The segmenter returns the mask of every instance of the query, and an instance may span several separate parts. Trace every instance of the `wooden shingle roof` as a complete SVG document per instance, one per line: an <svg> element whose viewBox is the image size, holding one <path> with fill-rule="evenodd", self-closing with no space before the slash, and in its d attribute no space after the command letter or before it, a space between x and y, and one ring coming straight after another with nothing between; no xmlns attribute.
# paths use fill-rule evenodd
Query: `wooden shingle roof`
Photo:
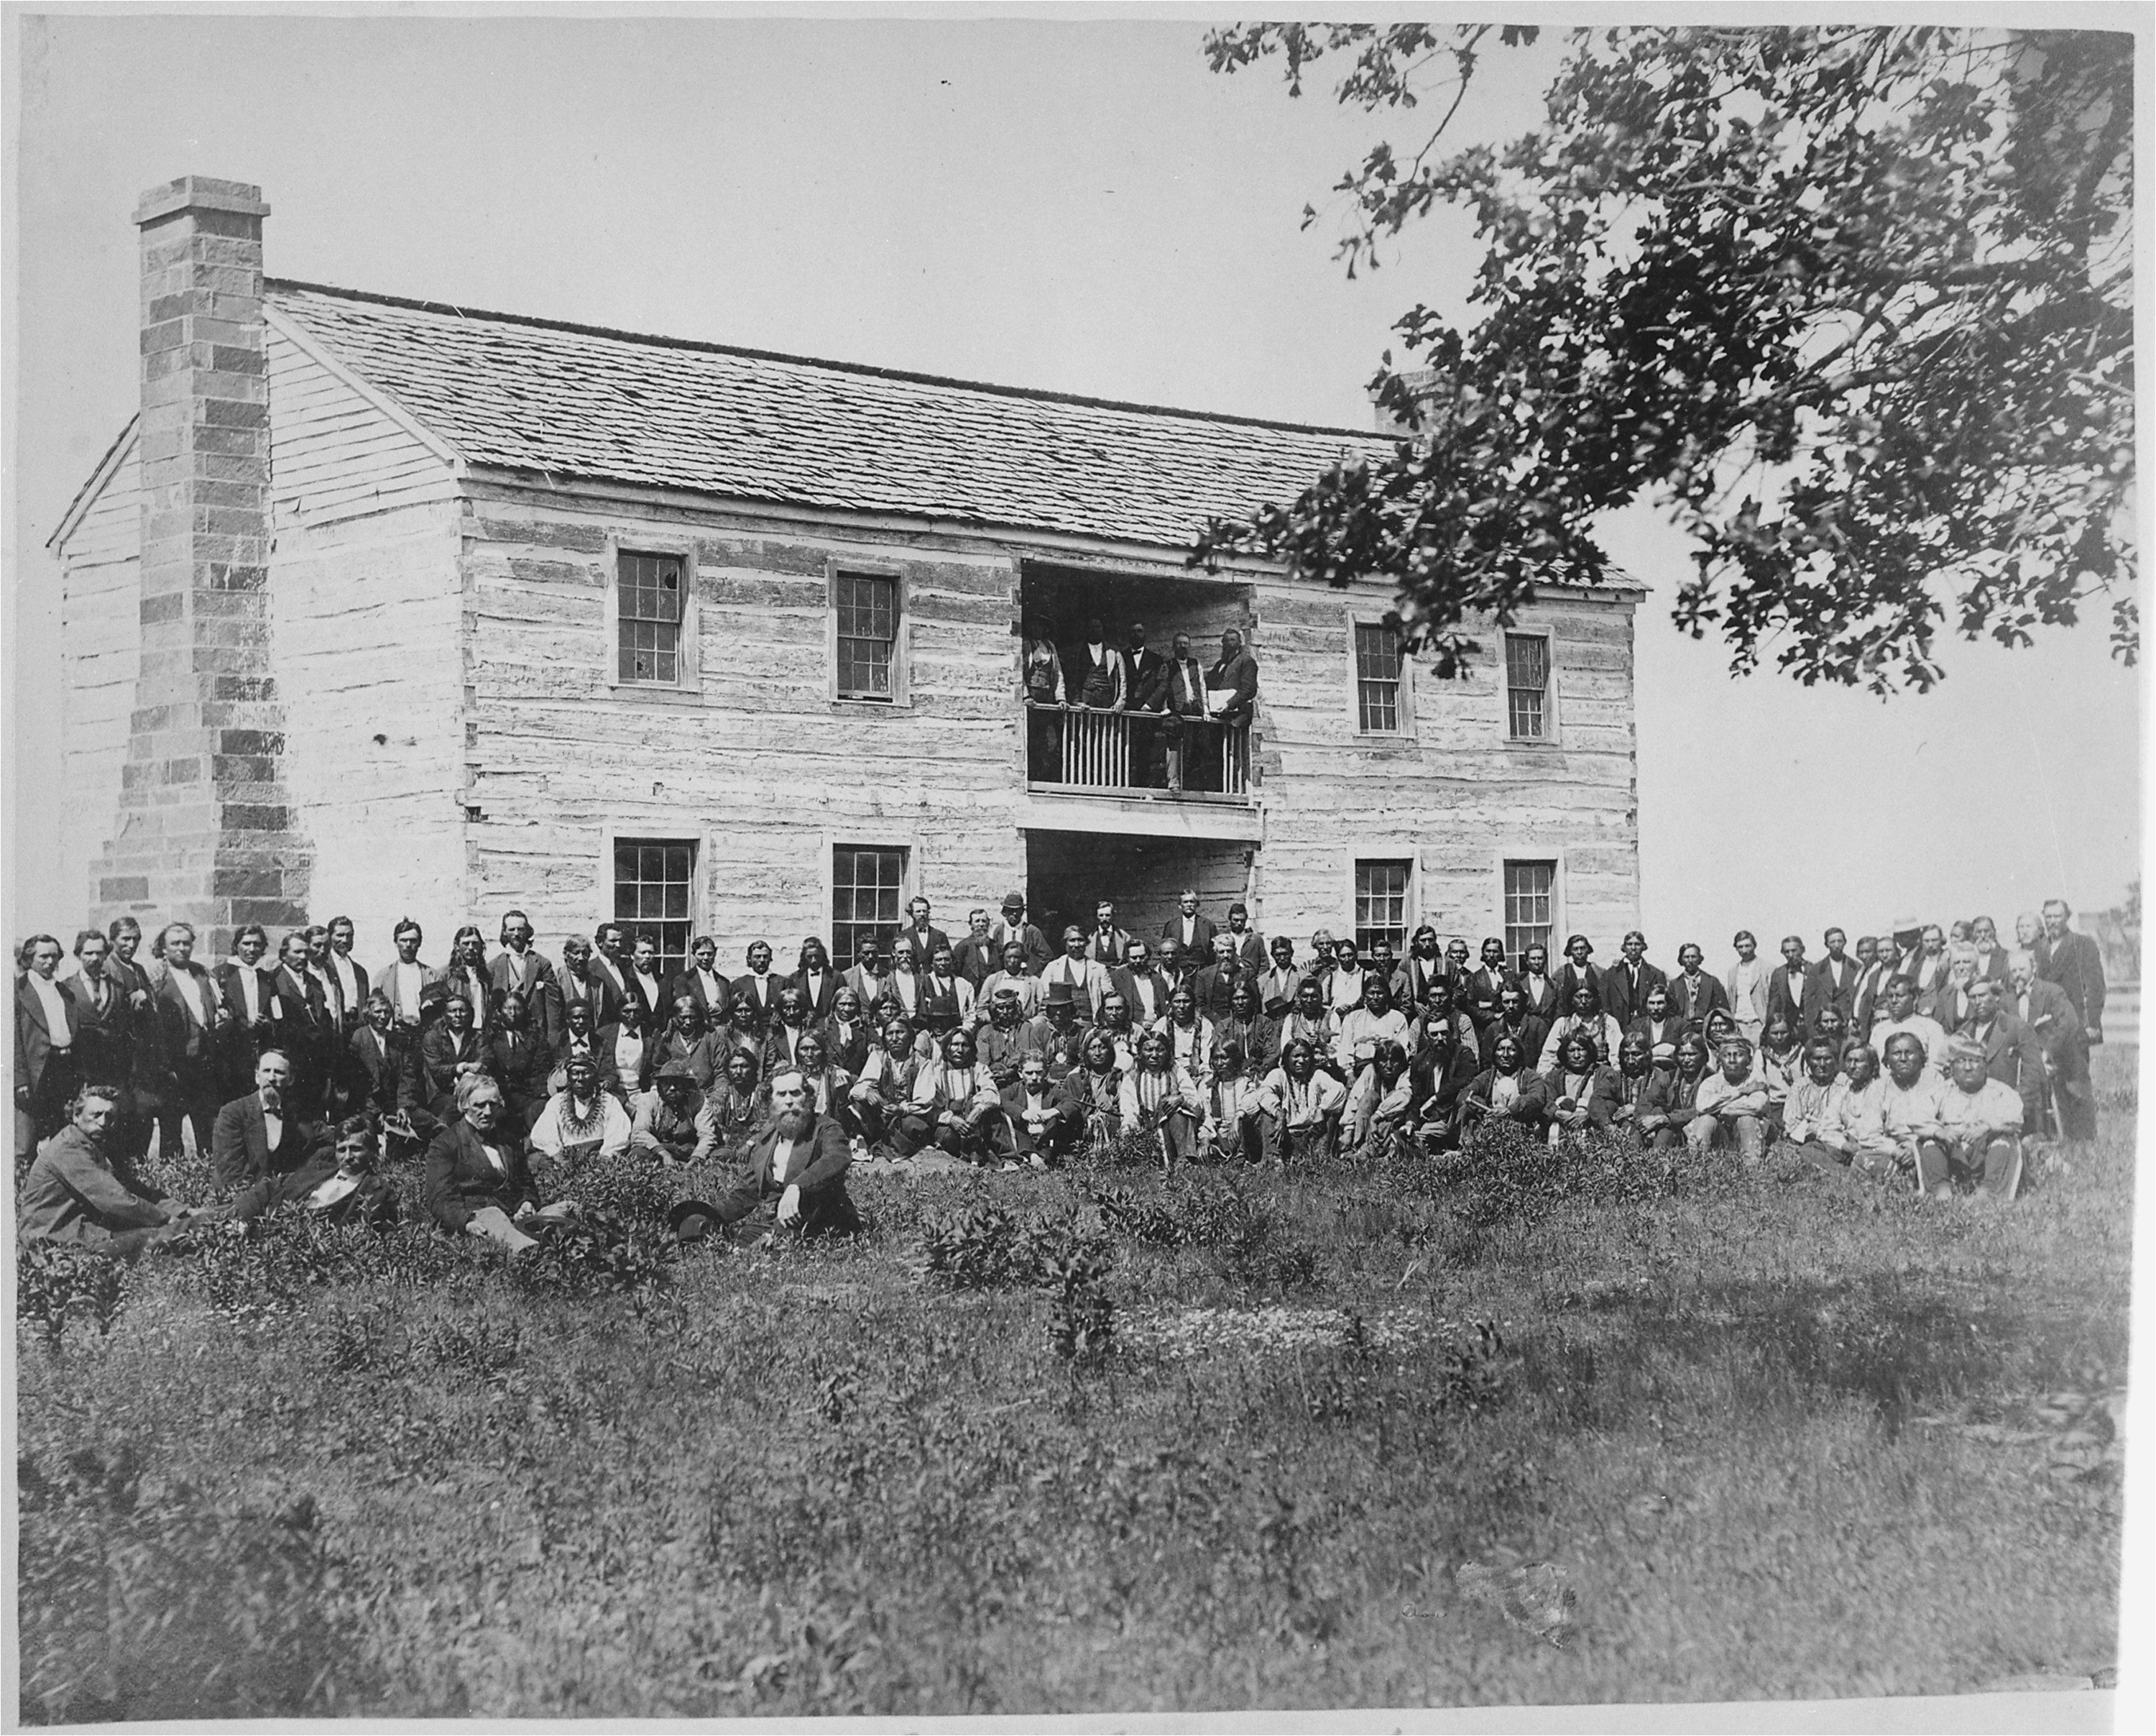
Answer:
<svg viewBox="0 0 2156 1736"><path fill-rule="evenodd" d="M1377 455L1391 444L1368 432L1293 425L1040 393L496 314L273 280L264 285L272 306L472 465L880 514L891 514L1180 548L1197 537L1209 514L1232 517L1293 496L1344 455Z"/></svg>

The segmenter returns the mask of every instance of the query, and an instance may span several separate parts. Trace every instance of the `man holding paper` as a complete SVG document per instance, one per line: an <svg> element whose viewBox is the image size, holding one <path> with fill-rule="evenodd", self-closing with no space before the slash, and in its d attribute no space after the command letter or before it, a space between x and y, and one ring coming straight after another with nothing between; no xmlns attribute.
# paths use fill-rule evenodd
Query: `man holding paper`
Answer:
<svg viewBox="0 0 2156 1736"><path fill-rule="evenodd" d="M1168 679L1168 786L1173 792L1184 789L1187 765L1195 788L1219 788L1213 746L1219 737L1211 725L1246 722L1254 706L1257 681L1255 661L1243 648L1240 633L1231 629L1223 634L1221 658L1206 672L1192 655L1188 634L1176 634Z"/></svg>

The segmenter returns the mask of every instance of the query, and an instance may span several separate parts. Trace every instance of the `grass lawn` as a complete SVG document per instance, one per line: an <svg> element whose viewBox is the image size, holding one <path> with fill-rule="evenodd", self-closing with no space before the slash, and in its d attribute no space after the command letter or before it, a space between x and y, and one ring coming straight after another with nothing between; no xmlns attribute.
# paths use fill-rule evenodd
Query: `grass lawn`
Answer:
<svg viewBox="0 0 2156 1736"><path fill-rule="evenodd" d="M22 1715L27 1722L331 1711L406 1715L1020 1713L1954 1693L2030 1672L2092 1672L2115 1655L2120 1487L2107 1400L2125 1380L2133 1116L2133 1050L2097 1051L2101 1144L2011 1211L1935 1206L1780 1164L1594 1168L1592 1184L1534 1173L1462 1187L1395 1167L1309 1176L1091 1170L857 1184L870 1233L853 1246L768 1255L704 1247L663 1261L639 1240L606 1271L561 1259L519 1271L416 1226L348 1242L300 1228L146 1263L102 1292L69 1266L23 1261L18 1292Z"/></svg>

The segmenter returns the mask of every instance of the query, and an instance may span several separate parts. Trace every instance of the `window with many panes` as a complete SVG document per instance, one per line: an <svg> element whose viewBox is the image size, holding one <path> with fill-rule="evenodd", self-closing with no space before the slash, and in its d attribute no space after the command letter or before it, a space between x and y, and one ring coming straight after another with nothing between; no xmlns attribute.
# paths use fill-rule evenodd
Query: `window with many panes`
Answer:
<svg viewBox="0 0 2156 1736"><path fill-rule="evenodd" d="M1357 624L1354 628L1358 726L1363 733L1397 732L1400 728L1401 645L1398 629L1388 625Z"/></svg>
<svg viewBox="0 0 2156 1736"><path fill-rule="evenodd" d="M1548 706L1549 640L1542 634L1507 634L1505 640L1510 736L1517 739L1543 739L1548 734Z"/></svg>
<svg viewBox="0 0 2156 1736"><path fill-rule="evenodd" d="M901 917L906 851L900 849L839 845L834 849L831 942L833 958L842 966L854 960L860 937L868 934L884 940L896 932Z"/></svg>
<svg viewBox="0 0 2156 1736"><path fill-rule="evenodd" d="M614 918L630 931L630 943L647 935L657 942L662 981L684 969L693 929L693 891L696 845L689 840L619 839L614 845Z"/></svg>
<svg viewBox="0 0 2156 1736"><path fill-rule="evenodd" d="M1503 865L1505 944L1517 968L1527 947L1550 945L1554 921L1553 903L1556 863L1551 860L1508 860Z"/></svg>
<svg viewBox="0 0 2156 1736"><path fill-rule="evenodd" d="M888 700L895 698L894 665L898 622L898 581L889 576L841 573L834 575L834 603L836 616L837 691L841 698Z"/></svg>
<svg viewBox="0 0 2156 1736"><path fill-rule="evenodd" d="M1406 932L1411 862L1404 860L1358 860L1355 868L1356 937L1358 949L1367 955L1374 942L1382 939L1391 946L1396 956L1402 953Z"/></svg>
<svg viewBox="0 0 2156 1736"><path fill-rule="evenodd" d="M680 683L683 611L683 562L680 556L624 552L618 558L618 682L673 686Z"/></svg>

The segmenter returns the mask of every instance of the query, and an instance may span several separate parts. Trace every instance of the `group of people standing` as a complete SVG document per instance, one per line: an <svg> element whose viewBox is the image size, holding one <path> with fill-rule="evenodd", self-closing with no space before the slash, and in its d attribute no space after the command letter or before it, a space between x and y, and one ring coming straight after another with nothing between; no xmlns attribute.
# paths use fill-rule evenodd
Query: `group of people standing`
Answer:
<svg viewBox="0 0 2156 1736"><path fill-rule="evenodd" d="M1020 696L1029 703L1029 774L1037 781L1061 781L1065 721L1058 712L1070 708L1132 714L1137 720L1159 719L1130 744L1133 782L1173 791L1221 789L1222 768L1214 750L1253 714L1258 687L1257 663L1236 629L1221 634L1219 656L1209 665L1196 655L1189 634L1176 633L1168 655L1148 647L1144 624L1131 622L1120 646L1109 639L1101 619L1088 619L1081 639L1063 649L1037 624L1027 623L1021 661Z"/></svg>
<svg viewBox="0 0 2156 1736"><path fill-rule="evenodd" d="M1494 1118L1548 1135L1613 1129L1654 1148L1727 1143L1748 1158L1780 1138L1838 1167L1910 1176L1930 1189L1970 1179L2011 1197L2024 1136L2095 1137L2088 1047L2102 1041L2102 958L2058 901L2020 921L2010 950L1984 917L1948 931L1911 921L1856 944L1832 928L1817 961L1793 935L1768 967L1748 932L1719 976L1689 942L1665 973L1635 931L1608 966L1575 934L1555 970L1541 945L1513 959L1494 937L1471 965L1466 942L1420 927L1397 959L1385 939L1261 937L1238 901L1217 926L1188 890L1153 938L1126 931L1109 900L1050 942L1016 891L954 942L917 898L896 934L862 936L843 969L812 936L783 975L767 942L749 945L742 974L722 973L713 939L697 937L678 971L662 969L654 937L608 922L543 958L522 912L505 914L492 952L476 925L458 930L444 965L425 963L419 924L396 924L392 956L371 971L357 962L349 918L270 937L249 926L214 968L197 962L190 925L167 923L146 950L133 918L75 936L72 975L53 936L24 942L15 999L18 1176L33 1166L24 1226L89 1239L168 1230L136 1174L151 1143L210 1153L221 1209L245 1217L287 1197L343 1211L384 1210L380 1160L427 1152L427 1209L446 1226L518 1244L542 1205L547 1166L578 1154L640 1152L665 1164L748 1160L726 1210L824 1229L852 1221L843 1178L854 1158L1038 1166L1133 1134L1162 1161L1303 1161L1395 1137L1436 1150Z"/></svg>

